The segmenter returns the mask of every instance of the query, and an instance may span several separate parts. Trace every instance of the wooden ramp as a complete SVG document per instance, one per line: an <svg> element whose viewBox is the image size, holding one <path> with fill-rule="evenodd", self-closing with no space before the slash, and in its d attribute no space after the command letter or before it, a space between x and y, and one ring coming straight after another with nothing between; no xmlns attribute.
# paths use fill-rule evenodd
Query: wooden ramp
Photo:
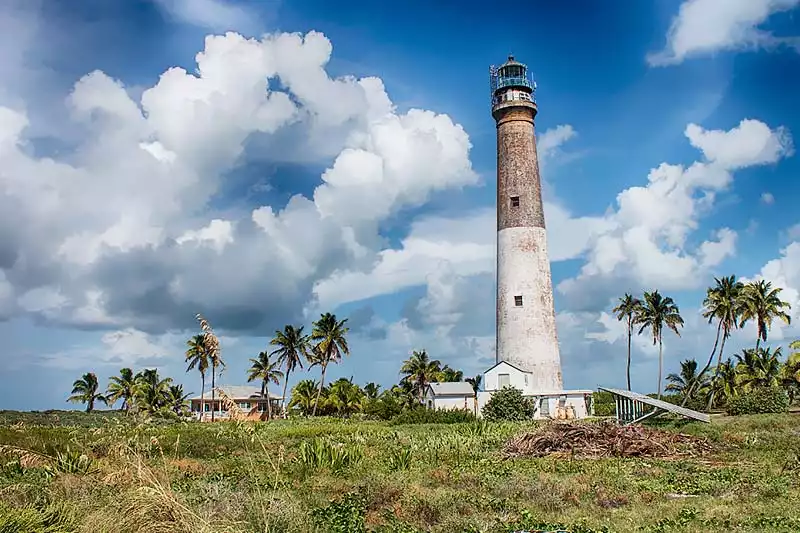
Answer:
<svg viewBox="0 0 800 533"><path fill-rule="evenodd" d="M617 420L621 423L626 424L638 423L648 418L667 412L675 414L691 419L707 423L710 423L710 415L682 407L637 393L625 390L599 387L600 390L611 393L615 399Z"/></svg>

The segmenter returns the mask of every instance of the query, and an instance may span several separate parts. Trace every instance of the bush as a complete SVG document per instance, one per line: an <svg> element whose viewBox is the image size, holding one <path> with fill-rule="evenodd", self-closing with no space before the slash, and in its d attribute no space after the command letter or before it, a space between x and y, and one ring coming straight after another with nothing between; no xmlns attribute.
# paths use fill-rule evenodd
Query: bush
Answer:
<svg viewBox="0 0 800 533"><path fill-rule="evenodd" d="M400 414L393 417L390 422L392 425L407 424L425 424L429 423L446 424L474 422L476 418L472 411L464 409L446 410L435 410L426 408L421 406L402 411Z"/></svg>
<svg viewBox="0 0 800 533"><path fill-rule="evenodd" d="M524 397L519 389L507 386L493 394L482 410L483 417L488 420L502 420L519 421L532 419L535 415L537 409L534 398Z"/></svg>
<svg viewBox="0 0 800 533"><path fill-rule="evenodd" d="M784 389L776 387L762 387L755 388L739 396L728 401L727 412L731 415L760 414L765 413L784 413L788 411L789 403L788 395Z"/></svg>
<svg viewBox="0 0 800 533"><path fill-rule="evenodd" d="M614 416L616 413L616 406L613 395L609 392L603 391L598 391L593 393L593 404L594 416L602 417L603 416Z"/></svg>

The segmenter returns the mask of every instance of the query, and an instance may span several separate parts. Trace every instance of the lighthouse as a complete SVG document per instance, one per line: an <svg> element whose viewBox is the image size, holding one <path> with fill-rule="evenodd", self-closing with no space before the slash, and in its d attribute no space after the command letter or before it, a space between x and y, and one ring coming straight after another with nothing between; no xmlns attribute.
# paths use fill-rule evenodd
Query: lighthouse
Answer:
<svg viewBox="0 0 800 533"><path fill-rule="evenodd" d="M529 74L526 66L509 56L507 61L498 67L490 67L491 109L497 128L497 248L496 355L497 363L506 362L529 375L525 379L526 389L534 391L558 391L563 387L543 205L535 133L535 119L538 110L535 98L536 85Z"/></svg>

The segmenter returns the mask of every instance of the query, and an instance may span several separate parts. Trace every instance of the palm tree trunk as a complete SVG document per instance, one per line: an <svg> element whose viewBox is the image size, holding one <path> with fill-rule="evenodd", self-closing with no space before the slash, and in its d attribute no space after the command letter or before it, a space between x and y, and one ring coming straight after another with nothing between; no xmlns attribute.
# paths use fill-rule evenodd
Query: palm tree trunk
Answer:
<svg viewBox="0 0 800 533"><path fill-rule="evenodd" d="M268 384L267 380L265 378L263 385L262 396L266 397L267 405L267 417L270 421L272 417L271 402L269 395L269 391Z"/></svg>
<svg viewBox="0 0 800 533"><path fill-rule="evenodd" d="M282 416L284 419L287 418L286 411L286 396L288 384L288 380L290 372L288 366L287 369L283 391L282 404L281 409L282 407Z"/></svg>
<svg viewBox="0 0 800 533"><path fill-rule="evenodd" d="M213 423L215 419L215 373L216 366L212 361L212 390L211 392L212 396L211 419Z"/></svg>
<svg viewBox="0 0 800 533"><path fill-rule="evenodd" d="M711 390L709 395L709 399L707 407L707 411L710 411L712 407L714 399L716 387L716 383L719 377L719 373L725 342L728 336L727 331L723 333L722 340L719 351L718 356L717 365L714 376L711 382Z"/></svg>
<svg viewBox="0 0 800 533"><path fill-rule="evenodd" d="M662 375L663 363L663 345L661 337L659 337L659 358L658 381L658 389L657 396L660 401L661 398Z"/></svg>
<svg viewBox="0 0 800 533"><path fill-rule="evenodd" d="M94 399L92 398L90 398L87 403L86 413L90 413L93 409L94 405Z"/></svg>
<svg viewBox="0 0 800 533"><path fill-rule="evenodd" d="M205 378L205 374L201 372L201 394L200 411L200 415L199 420L202 421L204 417L204 398Z"/></svg>
<svg viewBox="0 0 800 533"><path fill-rule="evenodd" d="M632 319L630 316L628 319L628 333L627 356L627 387L628 391L631 391L631 377L630 373L631 363L631 350L632 328Z"/></svg>
<svg viewBox="0 0 800 533"><path fill-rule="evenodd" d="M322 367L321 379L314 405L312 412L312 416L316 416L317 409L320 399L322 390L324 386L324 380L326 371L327 363L324 363Z"/></svg>
<svg viewBox="0 0 800 533"><path fill-rule="evenodd" d="M719 320L715 341L712 351L706 364L702 370L697 374L697 378L691 384L680 406L685 406L693 393L696 386L700 383L700 379L708 370L713 360L713 357L716 352L720 337L721 328L722 324L722 320Z"/></svg>

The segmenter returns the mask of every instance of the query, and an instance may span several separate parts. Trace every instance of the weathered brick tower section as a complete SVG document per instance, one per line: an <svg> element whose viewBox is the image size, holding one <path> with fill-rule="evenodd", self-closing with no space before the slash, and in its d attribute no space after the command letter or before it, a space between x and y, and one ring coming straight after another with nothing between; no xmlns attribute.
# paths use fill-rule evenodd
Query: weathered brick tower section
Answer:
<svg viewBox="0 0 800 533"><path fill-rule="evenodd" d="M563 388L559 349L556 328L552 285L534 130L534 120L538 111L534 96L535 85L529 78L526 66L509 57L508 61L499 67L490 69L493 114L497 127L497 362L505 361L533 374L532 388L541 391L557 391Z"/></svg>

